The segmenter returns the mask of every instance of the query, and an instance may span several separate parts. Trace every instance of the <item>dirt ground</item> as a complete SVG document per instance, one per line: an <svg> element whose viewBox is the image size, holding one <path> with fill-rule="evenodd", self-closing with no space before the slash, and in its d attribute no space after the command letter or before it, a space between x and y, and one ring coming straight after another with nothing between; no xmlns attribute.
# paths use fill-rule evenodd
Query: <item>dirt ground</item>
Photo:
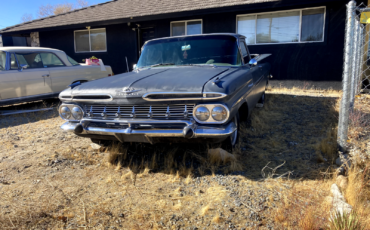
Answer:
<svg viewBox="0 0 370 230"><path fill-rule="evenodd" d="M332 181L331 175L337 167L333 164L336 158L336 128L338 116L337 107L338 98L333 97L268 94L264 108L255 108L248 122L242 126L239 148L231 155L215 156L207 154L209 147L205 144L190 145L170 144L133 144L125 146L115 145L109 148L96 150L90 146L91 141L62 131L59 127L64 121L58 116L56 108L52 111L0 117L0 229L78 229L82 228L99 229L316 229L327 226L330 204L324 203ZM23 105L15 108L48 107L54 106L50 102Z"/></svg>

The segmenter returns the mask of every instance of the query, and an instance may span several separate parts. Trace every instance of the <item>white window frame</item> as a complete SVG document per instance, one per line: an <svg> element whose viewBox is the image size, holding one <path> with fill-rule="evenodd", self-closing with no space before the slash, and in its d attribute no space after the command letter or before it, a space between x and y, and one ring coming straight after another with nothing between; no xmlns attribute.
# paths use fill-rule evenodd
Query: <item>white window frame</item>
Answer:
<svg viewBox="0 0 370 230"><path fill-rule="evenodd" d="M106 28L98 28L94 29L90 29L80 30L75 30L74 33L74 43L75 53L86 53L103 52L107 52L107 37ZM106 44L105 43L106 47L106 50L94 51L91 50L91 35L90 31L99 30L100 30L103 29L105 30ZM90 51L81 51L77 52L76 47L76 37L75 33L77 32L81 32L82 31L89 31L89 45Z"/></svg>
<svg viewBox="0 0 370 230"><path fill-rule="evenodd" d="M260 13L249 14L237 15L236 18L236 33L238 33L238 19L239 17L255 15L255 44L247 44L248 46L259 45L271 45L288 44L292 44L311 43L315 43L324 42L325 40L325 35L326 15L326 6L321 6L319 7L315 7L305 8L290 10L280 11L276 11ZM260 15L276 13L288 12L292 12L293 11L300 11L299 31L299 41L297 42L291 42L271 43L257 43L257 16ZM302 13L304 10L321 9L323 8L324 10L323 33L323 36L321 41L301 41L302 25Z"/></svg>
<svg viewBox="0 0 370 230"><path fill-rule="evenodd" d="M172 33L172 24L175 23L185 22L185 33L184 37L185 36L189 35L187 33L187 23L189 22L196 21L200 21L201 23L201 34L203 34L203 20L201 19L195 19L193 20L174 21L171 21L170 24L170 33L171 37L173 36Z"/></svg>

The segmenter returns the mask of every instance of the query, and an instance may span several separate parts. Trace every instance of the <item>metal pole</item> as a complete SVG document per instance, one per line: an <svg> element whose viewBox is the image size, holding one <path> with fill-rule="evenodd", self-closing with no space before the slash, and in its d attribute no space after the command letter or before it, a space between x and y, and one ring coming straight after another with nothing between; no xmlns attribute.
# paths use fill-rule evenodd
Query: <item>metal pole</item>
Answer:
<svg viewBox="0 0 370 230"><path fill-rule="evenodd" d="M359 37L359 28L360 24L358 20L354 17L354 33L353 42L354 40L352 51L351 73L351 79L350 98L350 111L353 111L354 105L355 96L357 77L358 77L357 73L358 73L358 57Z"/></svg>
<svg viewBox="0 0 370 230"><path fill-rule="evenodd" d="M356 95L360 93L360 89L362 80L362 75L363 57L365 48L364 41L364 31L366 28L360 22L360 30L359 41L358 58L358 67L357 72L358 70L358 77L356 83Z"/></svg>
<svg viewBox="0 0 370 230"><path fill-rule="evenodd" d="M338 138L337 142L341 151L346 151L346 145L348 130L349 109L350 89L350 70L352 49L353 39L353 32L355 16L355 12L354 10L356 6L356 1L350 1L347 6L347 12L345 38L344 59L343 78L342 76L343 92L339 116L338 131Z"/></svg>
<svg viewBox="0 0 370 230"><path fill-rule="evenodd" d="M350 100L349 106L349 110L352 112L355 101L355 91L357 75L357 57L358 41L358 37L359 31L358 30L359 22L355 19L357 18L352 18L355 23L353 30L354 30L353 39L352 55L351 70L351 88L350 97L349 102Z"/></svg>

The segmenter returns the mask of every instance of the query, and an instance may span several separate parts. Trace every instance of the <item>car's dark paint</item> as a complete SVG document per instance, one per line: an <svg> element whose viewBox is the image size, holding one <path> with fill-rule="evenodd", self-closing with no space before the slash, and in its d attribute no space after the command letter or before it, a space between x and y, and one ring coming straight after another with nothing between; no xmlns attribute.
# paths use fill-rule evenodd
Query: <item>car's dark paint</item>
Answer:
<svg viewBox="0 0 370 230"><path fill-rule="evenodd" d="M179 104L183 103L204 104L224 104L230 109L230 115L225 124L229 123L239 111L242 106L247 107L248 116L265 91L270 73L270 64L261 62L254 66L246 63L240 66L185 66L155 67L139 69L129 73L120 74L115 76L86 83L64 91L60 95L60 99L64 96L73 96L85 94L111 94L114 100L108 101L85 101L84 104L125 105L132 105ZM142 98L145 93L164 92L178 93L185 92L204 93L208 92L221 93L228 96L220 99L206 100L201 99L188 101L189 100L147 101ZM139 90L134 93L126 95L121 93L128 88L131 90ZM226 36L234 36L238 39L244 39L244 36L232 34L223 34ZM79 103L70 101L63 99L64 103ZM244 61L250 59L249 53L245 56ZM205 124L202 126L207 126L211 124ZM212 125L214 128L218 125Z"/></svg>
<svg viewBox="0 0 370 230"><path fill-rule="evenodd" d="M183 67L156 67L135 71L128 73L116 75L108 79L110 80L99 79L90 83L81 85L73 88L72 95L81 94L96 93L96 91L108 93L112 95L117 100L123 97L116 93L118 91L122 91L123 88L128 87L140 90L137 94L132 95L128 95L125 97L134 98L141 98L145 93L156 92L191 92L202 93L204 84L216 76L217 76L228 69L220 68L194 66L185 66Z"/></svg>

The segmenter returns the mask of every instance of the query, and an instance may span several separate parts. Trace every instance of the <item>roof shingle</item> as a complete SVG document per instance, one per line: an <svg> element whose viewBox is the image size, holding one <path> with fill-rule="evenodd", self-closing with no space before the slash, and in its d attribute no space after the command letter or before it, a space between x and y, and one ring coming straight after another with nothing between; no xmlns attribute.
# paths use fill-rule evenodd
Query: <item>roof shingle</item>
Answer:
<svg viewBox="0 0 370 230"><path fill-rule="evenodd" d="M124 19L127 18L145 16L188 11L223 7L259 3L280 1L278 0L113 0L108 2L95 5L61 14L39 19L5 28L0 31L0 33L5 33L54 27L96 22L108 20Z"/></svg>

